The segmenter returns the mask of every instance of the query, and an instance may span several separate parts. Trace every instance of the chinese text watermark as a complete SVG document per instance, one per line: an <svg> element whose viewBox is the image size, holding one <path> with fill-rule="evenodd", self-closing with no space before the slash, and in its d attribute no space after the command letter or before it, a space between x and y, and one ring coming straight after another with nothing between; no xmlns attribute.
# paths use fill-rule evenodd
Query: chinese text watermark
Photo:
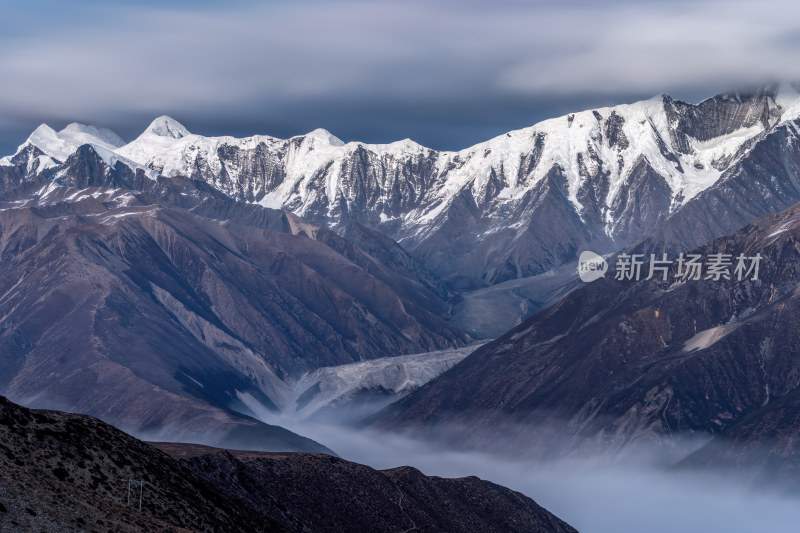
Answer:
<svg viewBox="0 0 800 533"><path fill-rule="evenodd" d="M678 281L708 280L717 281L734 279L738 281L749 280L758 280L760 263L762 258L760 252L750 257L742 253L737 255L721 253L712 253L707 255L682 253L676 258L670 260L665 252L659 257L654 254L631 254L623 253L617 256L614 272L614 279L638 281L659 278L665 281L671 278ZM603 277L608 269L608 264L602 257L592 252L582 252L578 264L578 274L583 281L590 282Z"/></svg>

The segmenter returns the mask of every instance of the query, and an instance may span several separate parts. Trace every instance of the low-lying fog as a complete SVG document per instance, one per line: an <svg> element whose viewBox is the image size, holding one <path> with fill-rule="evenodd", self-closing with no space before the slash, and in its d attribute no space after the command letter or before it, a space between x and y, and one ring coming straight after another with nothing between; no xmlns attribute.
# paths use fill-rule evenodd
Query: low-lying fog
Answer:
<svg viewBox="0 0 800 533"><path fill-rule="evenodd" d="M717 532L735 533L772 532L796 532L800 521L800 496L753 488L741 479L721 472L669 472L655 467L641 466L599 466L591 461L549 463L501 458L481 453L448 451L411 438L368 430L287 419L265 418L265 422L277 424L316 440L334 450L343 458L381 469L404 465L414 466L426 474L447 477L478 476L524 493L583 533L609 533L632 532L666 533Z"/></svg>

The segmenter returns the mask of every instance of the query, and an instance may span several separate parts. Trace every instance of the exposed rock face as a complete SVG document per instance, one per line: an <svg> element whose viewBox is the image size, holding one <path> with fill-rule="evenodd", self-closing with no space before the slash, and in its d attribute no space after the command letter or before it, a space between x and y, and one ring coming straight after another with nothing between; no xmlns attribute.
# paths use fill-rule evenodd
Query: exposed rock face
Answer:
<svg viewBox="0 0 800 533"><path fill-rule="evenodd" d="M616 461L642 443L655 442L672 450L679 459L681 438L691 436L704 439L725 434L748 445L754 440L766 445L776 435L786 447L769 453L793 456L796 446L790 438L798 431L790 415L800 374L798 323L800 310L797 288L800 278L800 205L777 216L766 217L730 237L722 238L698 250L704 257L717 252L763 256L757 281L738 280L662 281L658 276L649 281L616 281L609 276L576 290L553 307L533 317L499 339L480 348L455 367L387 409L376 422L382 427L422 426L436 431L449 425L466 424L472 432L458 437L482 446L524 442L528 453L549 456L584 453L609 453ZM494 442L481 441L480 435L492 435ZM480 431L502 427L505 431Z"/></svg>
<svg viewBox="0 0 800 533"><path fill-rule="evenodd" d="M734 232L760 217L782 211L800 201L800 119L778 125L750 147L745 157L724 174L718 182L689 201L665 221L657 226L646 236L644 243L646 248L656 250L685 251L706 243L714 239Z"/></svg>
<svg viewBox="0 0 800 533"><path fill-rule="evenodd" d="M420 531L477 531L572 532L576 531L523 495L476 478L446 479L425 476L408 466L382 472L325 455L307 454L271 454L220 450L197 445L158 444L177 459L106 424L87 416L45 411L32 411L15 405L0 397L0 531L42 530L49 531L214 531L218 532L265 531L402 531L414 526ZM136 480L131 485L130 506L128 500L128 479Z"/></svg>

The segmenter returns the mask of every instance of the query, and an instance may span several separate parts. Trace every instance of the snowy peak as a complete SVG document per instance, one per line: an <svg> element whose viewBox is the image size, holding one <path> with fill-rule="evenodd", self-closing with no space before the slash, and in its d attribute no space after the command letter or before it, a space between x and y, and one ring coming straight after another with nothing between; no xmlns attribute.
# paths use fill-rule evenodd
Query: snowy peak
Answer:
<svg viewBox="0 0 800 533"><path fill-rule="evenodd" d="M171 117L165 115L157 118L133 141L119 148L116 152L122 157L130 160L143 167L151 169L168 176L178 173L186 175L186 169L191 166L197 156L197 151L201 150L204 157L212 157L217 144L213 139L191 134L184 126Z"/></svg>
<svg viewBox="0 0 800 533"><path fill-rule="evenodd" d="M114 151L125 144L119 136L111 130L98 128L77 123L73 123L58 132L46 124L42 124L34 130L23 145L19 146L18 153L29 145L33 145L54 160L63 162L82 145L88 144L102 149Z"/></svg>
<svg viewBox="0 0 800 533"><path fill-rule="evenodd" d="M304 141L310 141L314 143L320 143L324 145L335 146L344 146L345 143L340 139L335 136L328 131L322 128L318 128L301 137Z"/></svg>
<svg viewBox="0 0 800 533"><path fill-rule="evenodd" d="M800 118L800 84L782 84L779 88L775 97L775 102L781 111L781 122L792 121Z"/></svg>
<svg viewBox="0 0 800 533"><path fill-rule="evenodd" d="M148 127L142 135L147 135L147 134L175 139L179 139L191 135L187 128L177 121L169 116L164 115L155 119Z"/></svg>
<svg viewBox="0 0 800 533"><path fill-rule="evenodd" d="M59 145L63 145L64 143L59 137L57 132L47 124L41 124L31 133L25 143L19 148L21 149L27 144L32 144L49 155L53 155L48 152L61 152Z"/></svg>
<svg viewBox="0 0 800 533"><path fill-rule="evenodd" d="M69 139L78 144L95 144L110 149L118 148L124 145L125 141L110 129L100 128L90 125L86 125L75 122L68 125L57 134L61 137Z"/></svg>

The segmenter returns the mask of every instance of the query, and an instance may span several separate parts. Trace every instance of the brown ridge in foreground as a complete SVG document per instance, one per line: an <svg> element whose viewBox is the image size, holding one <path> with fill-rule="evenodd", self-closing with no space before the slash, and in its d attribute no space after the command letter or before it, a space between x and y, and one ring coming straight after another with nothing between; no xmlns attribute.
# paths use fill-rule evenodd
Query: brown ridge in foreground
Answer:
<svg viewBox="0 0 800 533"><path fill-rule="evenodd" d="M217 532L268 531L489 531L568 532L576 531L524 495L474 477L448 479L426 476L410 466L381 471L324 454L302 453L275 453L223 450L194 444L144 443L90 416L27 409L0 397L0 531L124 531L213 531Z"/></svg>

